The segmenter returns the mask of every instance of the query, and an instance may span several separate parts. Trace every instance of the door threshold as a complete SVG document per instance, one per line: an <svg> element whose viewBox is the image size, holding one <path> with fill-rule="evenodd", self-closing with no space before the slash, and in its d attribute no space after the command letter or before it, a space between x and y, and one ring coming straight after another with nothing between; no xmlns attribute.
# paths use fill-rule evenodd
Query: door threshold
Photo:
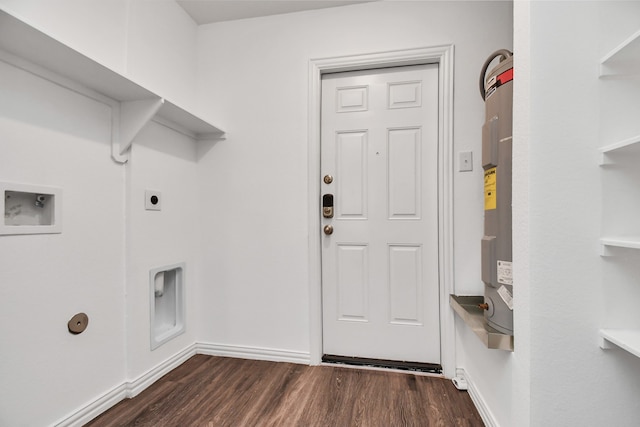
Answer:
<svg viewBox="0 0 640 427"><path fill-rule="evenodd" d="M409 371L413 373L422 373L436 375L442 375L442 366L438 364L402 361L354 357L333 355L325 355L322 356L322 362L329 364L344 365L356 367L386 369L402 371Z"/></svg>

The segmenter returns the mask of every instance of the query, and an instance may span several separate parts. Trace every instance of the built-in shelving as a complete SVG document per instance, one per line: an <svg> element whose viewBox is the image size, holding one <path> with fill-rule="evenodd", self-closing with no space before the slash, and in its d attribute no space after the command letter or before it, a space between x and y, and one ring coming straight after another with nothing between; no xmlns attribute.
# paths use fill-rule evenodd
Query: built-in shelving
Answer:
<svg viewBox="0 0 640 427"><path fill-rule="evenodd" d="M637 357L640 357L640 330L628 329L601 329L600 334L601 340L600 347L604 349L613 349L612 344L629 352Z"/></svg>
<svg viewBox="0 0 640 427"><path fill-rule="evenodd" d="M604 89L609 83L623 84L631 90L637 87L635 83L640 73L640 30L638 30L605 55L600 62L600 76L608 78L603 80ZM640 329L628 329L627 323L620 319L616 322L621 328L602 329L599 331L601 348L606 349L617 347L621 348L640 358ZM616 158L610 154L616 153L632 155L633 159L640 158L636 149L630 147L640 147L640 135L636 135L602 147L599 151L600 155L600 166ZM601 255L615 255L611 248L622 248L632 250L640 250L640 236L634 235L626 236L609 236L600 238L601 250ZM617 130L628 131L627 135L632 135L638 131L634 124L626 120L615 124ZM628 171L629 163L625 162L621 171L623 177ZM604 112L613 105L604 102L602 106ZM640 285L636 283L629 283L631 290L635 289L634 285ZM611 263L610 268L614 268L621 264ZM629 320L633 319L634 313L628 313ZM606 187L604 191L616 191ZM629 229L633 229L632 224L627 224ZM621 298L630 298L627 293ZM611 129L604 129L604 135ZM608 102L618 102L616 98ZM623 258L620 262L624 262Z"/></svg>
<svg viewBox="0 0 640 427"><path fill-rule="evenodd" d="M605 55L600 61L600 76L623 74L630 75L640 74L640 30L638 30ZM640 135L636 135L614 143L605 146L600 149L600 164L603 165L607 163L607 154L609 154L628 147L640 145Z"/></svg>
<svg viewBox="0 0 640 427"><path fill-rule="evenodd" d="M222 130L188 110L147 89L128 78L47 35L12 15L0 10L0 53L4 52L0 59L24 67L24 63L29 64L29 71L41 70L43 75L53 73L61 78L56 83L68 81L70 87L80 86L119 102L121 106L119 129L114 132L118 141L116 151L121 155L128 150L137 132L150 120L155 120L197 140L221 139L224 134Z"/></svg>
<svg viewBox="0 0 640 427"><path fill-rule="evenodd" d="M640 72L640 29L633 34L605 55L600 62L600 75L616 74L620 72L627 73L635 73Z"/></svg>

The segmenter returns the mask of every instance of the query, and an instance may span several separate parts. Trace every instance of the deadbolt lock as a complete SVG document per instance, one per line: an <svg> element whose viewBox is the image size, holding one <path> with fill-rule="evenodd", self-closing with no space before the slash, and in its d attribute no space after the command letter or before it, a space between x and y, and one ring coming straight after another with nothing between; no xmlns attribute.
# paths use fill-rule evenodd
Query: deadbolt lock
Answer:
<svg viewBox="0 0 640 427"><path fill-rule="evenodd" d="M334 214L333 199L333 195L331 194L325 194L322 199L323 215L324 218L333 218Z"/></svg>
<svg viewBox="0 0 640 427"><path fill-rule="evenodd" d="M331 184L333 181L333 177L330 175L328 174L324 176L323 180L325 184Z"/></svg>

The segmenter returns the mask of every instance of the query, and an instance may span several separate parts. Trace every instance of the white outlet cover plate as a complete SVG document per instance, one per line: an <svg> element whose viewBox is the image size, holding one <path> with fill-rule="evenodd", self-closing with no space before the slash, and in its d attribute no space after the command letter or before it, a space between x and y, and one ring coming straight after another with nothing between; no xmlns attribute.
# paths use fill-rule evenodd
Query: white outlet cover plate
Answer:
<svg viewBox="0 0 640 427"><path fill-rule="evenodd" d="M150 190L145 190L145 210L151 210L160 211L162 206L162 199L160 191ZM153 204L154 196L157 198L157 202Z"/></svg>
<svg viewBox="0 0 640 427"><path fill-rule="evenodd" d="M470 151L462 151L464 152L459 152L459 171L462 172L472 171L473 169L473 165L472 152Z"/></svg>

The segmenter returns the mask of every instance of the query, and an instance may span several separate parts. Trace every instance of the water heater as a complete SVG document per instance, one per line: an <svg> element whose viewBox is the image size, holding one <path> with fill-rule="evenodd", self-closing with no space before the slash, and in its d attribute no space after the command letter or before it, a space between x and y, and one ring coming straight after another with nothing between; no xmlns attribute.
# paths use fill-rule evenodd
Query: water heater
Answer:
<svg viewBox="0 0 640 427"><path fill-rule="evenodd" d="M481 274L484 285L484 315L488 325L505 334L513 335L513 306L512 251L512 123L513 85L513 60L512 53L506 50L499 50L491 55L483 65L480 77L480 91L485 103L485 121L482 131L482 162L484 173L484 234L481 244ZM497 60L499 62L487 73L488 67Z"/></svg>

